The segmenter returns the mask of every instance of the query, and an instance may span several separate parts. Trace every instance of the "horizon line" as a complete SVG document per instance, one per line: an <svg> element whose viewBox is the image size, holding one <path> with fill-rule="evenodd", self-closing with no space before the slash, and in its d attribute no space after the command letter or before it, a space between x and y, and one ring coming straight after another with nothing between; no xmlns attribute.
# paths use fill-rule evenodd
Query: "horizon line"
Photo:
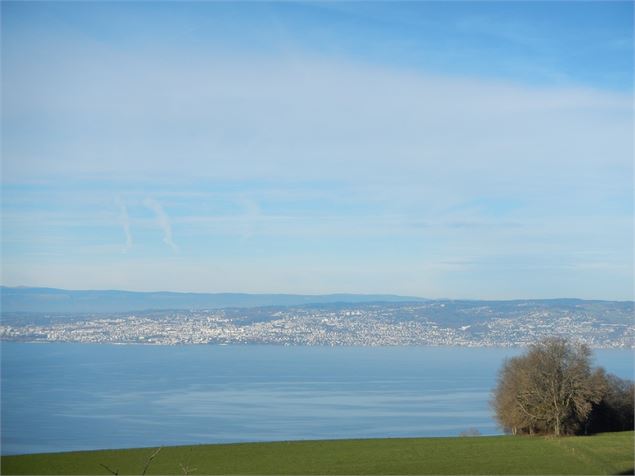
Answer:
<svg viewBox="0 0 635 476"><path fill-rule="evenodd" d="M428 301L496 301L500 302L509 301L551 301L564 300L585 301L616 302L635 303L635 299L614 299L598 298L562 297L498 298L465 298L435 297L433 298L386 292L343 292L309 293L271 292L216 291L181 291L159 290L146 291L108 288L109 289L76 289L62 288L50 286L34 286L20 285L12 286L0 284L0 289L33 289L52 290L70 292L120 292L142 294L183 294L206 295L244 295L263 296L267 295L282 296L324 297L329 296L365 296L369 297L376 296L394 297Z"/></svg>

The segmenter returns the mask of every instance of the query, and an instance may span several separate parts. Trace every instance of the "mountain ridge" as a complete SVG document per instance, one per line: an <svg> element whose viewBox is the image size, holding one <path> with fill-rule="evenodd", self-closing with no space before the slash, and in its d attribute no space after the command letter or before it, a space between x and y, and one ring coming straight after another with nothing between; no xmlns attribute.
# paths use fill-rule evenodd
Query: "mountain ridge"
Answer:
<svg viewBox="0 0 635 476"><path fill-rule="evenodd" d="M109 289L105 290L72 290L50 287L0 286L0 307L3 312L118 312L177 309L189 309L194 310L232 308L252 308L270 306L289 306L346 303L378 303L435 302L494 303L508 303L537 302L568 304L597 302L634 303L626 300L586 299L565 297L561 298L515 299L496 300L490 299L432 299L415 296L406 296L391 294L336 293L324 294L262 293L248 293L232 292L210 293L164 291L133 291Z"/></svg>
<svg viewBox="0 0 635 476"><path fill-rule="evenodd" d="M344 293L321 294L253 293L201 293L161 291L89 290L71 290L47 287L16 287L0 286L2 312L114 312L159 309L216 309L234 307L286 306L308 304L344 303L397 302L422 302L428 300L420 297L387 294L366 294Z"/></svg>

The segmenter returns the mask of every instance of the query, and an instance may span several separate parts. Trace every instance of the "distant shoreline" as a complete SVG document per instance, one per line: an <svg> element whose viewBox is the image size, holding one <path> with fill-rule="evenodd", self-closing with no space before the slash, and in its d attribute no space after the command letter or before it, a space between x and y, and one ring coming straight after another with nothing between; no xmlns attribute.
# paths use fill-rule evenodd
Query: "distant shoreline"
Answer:
<svg viewBox="0 0 635 476"><path fill-rule="evenodd" d="M632 319L635 304L609 301L559 300L479 301L446 301L426 300L415 302L409 301L299 304L197 309L190 308L137 311L66 312L58 311L3 311L0 326L0 340L98 343L176 344L256 344L324 346L440 346L465 347L524 347L547 336L561 335L597 348L635 348L635 324Z"/></svg>

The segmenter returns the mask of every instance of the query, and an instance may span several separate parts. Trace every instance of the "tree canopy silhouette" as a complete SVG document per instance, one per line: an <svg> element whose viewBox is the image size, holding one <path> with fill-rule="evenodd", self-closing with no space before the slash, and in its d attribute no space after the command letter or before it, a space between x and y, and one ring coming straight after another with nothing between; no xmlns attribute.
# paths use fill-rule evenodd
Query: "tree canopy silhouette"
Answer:
<svg viewBox="0 0 635 476"><path fill-rule="evenodd" d="M600 369L605 380L604 388L605 392L600 402L595 405L589 417L585 428L585 432L592 433L622 431L632 431L635 427L635 385L633 381L622 379L614 375L608 374L604 375L603 369Z"/></svg>
<svg viewBox="0 0 635 476"><path fill-rule="evenodd" d="M585 429L588 418L595 405L599 404L606 393L607 380L603 371L591 369L591 351L587 345L572 343L562 338L549 338L531 346L524 355L506 360L500 372L492 403L499 423L508 431L514 434L552 434L556 436L581 432Z"/></svg>

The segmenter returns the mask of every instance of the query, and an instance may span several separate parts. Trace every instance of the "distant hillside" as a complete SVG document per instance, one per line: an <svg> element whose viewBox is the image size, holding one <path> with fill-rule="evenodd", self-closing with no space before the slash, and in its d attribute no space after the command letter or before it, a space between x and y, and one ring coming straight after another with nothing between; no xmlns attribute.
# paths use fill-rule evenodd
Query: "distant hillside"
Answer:
<svg viewBox="0 0 635 476"><path fill-rule="evenodd" d="M46 311L11 311L3 309L0 325L0 340L31 342L62 342L182 344L354 345L359 346L398 345L523 346L548 336L564 335L596 347L633 347L635 332L633 322L634 302L576 300L572 299L497 301L412 300L417 298L344 295L318 296L202 295L181 295L174 293L150 293L148 300L140 300L138 294L113 292L111 301L96 300L79 301L85 294L60 292L57 296L67 296L67 301L48 301L39 299L27 304L30 308L43 307ZM103 302L102 308L87 312L59 312L60 307L78 309L92 307ZM271 303L286 302L303 302L296 305ZM264 301L270 305L258 306L254 304ZM109 311L120 308L130 309L125 311ZM142 306L154 308L145 311Z"/></svg>
<svg viewBox="0 0 635 476"><path fill-rule="evenodd" d="M112 290L92 290L84 291L49 288L9 287L1 286L0 290L1 296L1 308L3 312L88 312L117 312L164 309L216 309L234 307L291 306L309 304L389 302L422 302L426 299L416 297L389 295L340 294L318 295L220 293L137 292Z"/></svg>

